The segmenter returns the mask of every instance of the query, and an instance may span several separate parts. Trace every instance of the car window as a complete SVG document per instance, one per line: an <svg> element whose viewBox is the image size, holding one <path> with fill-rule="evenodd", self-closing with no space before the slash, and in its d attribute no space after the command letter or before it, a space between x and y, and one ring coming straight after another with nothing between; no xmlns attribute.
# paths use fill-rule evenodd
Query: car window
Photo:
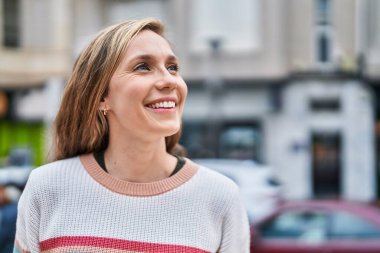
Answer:
<svg viewBox="0 0 380 253"><path fill-rule="evenodd" d="M265 239L276 239L298 241L303 242L307 242L311 243L324 241L326 237L327 223L327 215L323 212L297 211L288 211L279 215L264 225L260 230L260 235Z"/></svg>
<svg viewBox="0 0 380 253"><path fill-rule="evenodd" d="M380 228L373 225L370 221L353 214L346 212L334 212L331 216L331 230L329 234L329 239L371 239L376 238L380 239Z"/></svg>

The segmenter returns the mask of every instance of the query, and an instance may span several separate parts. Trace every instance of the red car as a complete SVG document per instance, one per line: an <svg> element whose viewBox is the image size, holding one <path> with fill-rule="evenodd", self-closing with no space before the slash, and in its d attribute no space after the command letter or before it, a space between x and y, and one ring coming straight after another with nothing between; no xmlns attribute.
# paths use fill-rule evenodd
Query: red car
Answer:
<svg viewBox="0 0 380 253"><path fill-rule="evenodd" d="M352 203L336 201L302 201L295 203L286 203L280 206L270 215L252 225L251 232L251 253L380 253L380 212L378 208L364 203Z"/></svg>

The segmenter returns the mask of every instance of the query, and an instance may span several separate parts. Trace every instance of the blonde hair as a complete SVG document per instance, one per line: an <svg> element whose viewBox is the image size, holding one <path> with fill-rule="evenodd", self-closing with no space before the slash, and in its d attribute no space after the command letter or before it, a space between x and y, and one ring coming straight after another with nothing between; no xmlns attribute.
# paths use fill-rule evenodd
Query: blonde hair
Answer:
<svg viewBox="0 0 380 253"><path fill-rule="evenodd" d="M54 130L54 149L53 160L58 160L106 149L108 145L109 137L109 130L108 123L106 118L99 109L99 104L107 94L108 90L108 85L113 74L120 63L123 56L131 40L142 30L150 30L162 36L164 32L164 25L158 20L149 18L140 20L132 20L111 26L101 31L88 47L83 50L75 62L72 73L66 85L60 108L55 121ZM177 153L180 148L178 143L181 131L166 138L166 150L170 153Z"/></svg>

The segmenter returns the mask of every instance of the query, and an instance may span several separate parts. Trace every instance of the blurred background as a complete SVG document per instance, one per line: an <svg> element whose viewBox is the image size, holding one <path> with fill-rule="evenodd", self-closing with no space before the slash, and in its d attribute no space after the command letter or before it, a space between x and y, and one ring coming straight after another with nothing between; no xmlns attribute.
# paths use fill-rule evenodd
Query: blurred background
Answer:
<svg viewBox="0 0 380 253"><path fill-rule="evenodd" d="M322 199L326 198L376 203L379 198L380 130L380 1L373 0L0 0L0 164L5 170L11 166L37 166L45 163L50 149L50 132L64 86L76 57L99 30L111 24L128 19L154 17L161 19L167 26L167 35L181 61L181 73L188 85L189 93L183 117L183 134L181 142L187 149L189 157L196 159L216 159L253 160L257 166L270 167L281 185L281 197L287 200Z"/></svg>

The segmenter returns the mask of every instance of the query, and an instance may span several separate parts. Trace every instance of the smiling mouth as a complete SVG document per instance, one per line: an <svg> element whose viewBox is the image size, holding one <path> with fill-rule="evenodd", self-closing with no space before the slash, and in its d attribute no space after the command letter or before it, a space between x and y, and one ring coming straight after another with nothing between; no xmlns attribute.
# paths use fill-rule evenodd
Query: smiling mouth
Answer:
<svg viewBox="0 0 380 253"><path fill-rule="evenodd" d="M164 102L159 102L151 104L146 105L146 107L154 109L172 109L176 107L176 103L172 101L162 101Z"/></svg>

